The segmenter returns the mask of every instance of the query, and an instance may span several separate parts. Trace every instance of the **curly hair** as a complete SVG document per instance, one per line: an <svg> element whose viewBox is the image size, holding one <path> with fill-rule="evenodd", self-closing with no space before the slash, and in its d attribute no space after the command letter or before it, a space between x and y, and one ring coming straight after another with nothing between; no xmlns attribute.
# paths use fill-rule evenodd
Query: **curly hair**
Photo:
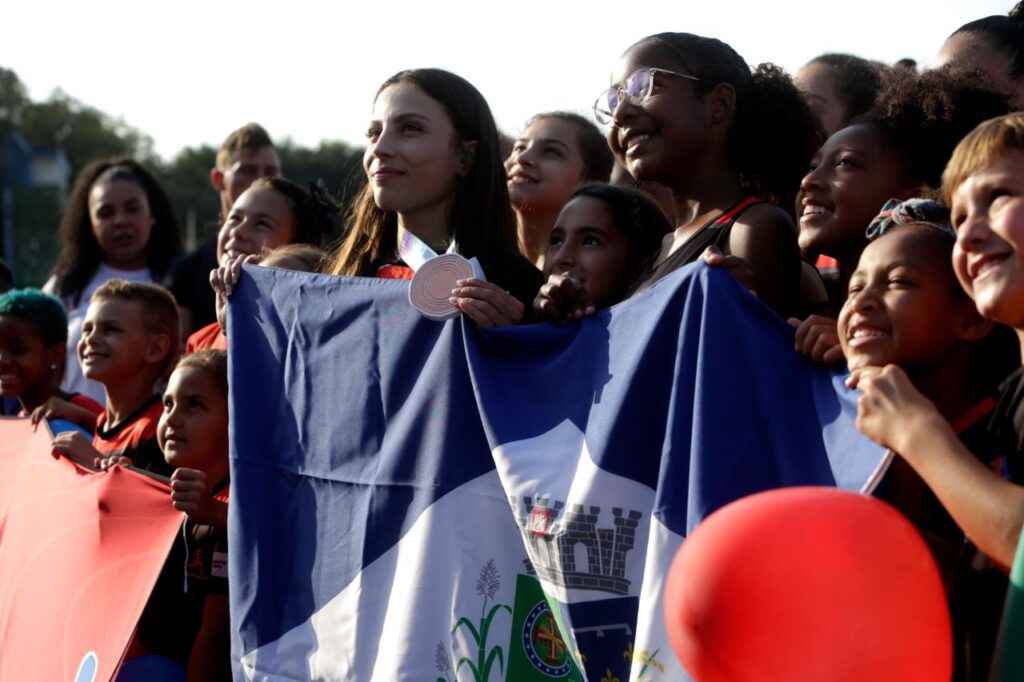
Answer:
<svg viewBox="0 0 1024 682"><path fill-rule="evenodd" d="M60 300L37 289L31 288L10 290L0 295L0 316L9 316L21 319L29 323L47 346L67 343L68 327L66 310Z"/></svg>
<svg viewBox="0 0 1024 682"><path fill-rule="evenodd" d="M717 39L686 33L660 33L643 39L639 42L654 44L665 50L685 71L699 78L697 90L704 95L720 83L729 83L736 92L735 114L728 140L728 161L739 174L742 186L749 193L767 199L791 212L797 189L812 156L824 140L822 125L788 74L774 64L761 64L752 71L740 55L729 45Z"/></svg>
<svg viewBox="0 0 1024 682"><path fill-rule="evenodd" d="M555 119L567 122L575 126L578 133L577 143L584 166L582 181L608 182L614 165L614 157L604 136L594 123L588 119L575 113L563 111L552 111L534 115L527 121L526 128L538 121L548 119Z"/></svg>
<svg viewBox="0 0 1024 682"><path fill-rule="evenodd" d="M121 180L136 183L145 193L154 222L146 248L146 261L155 279L162 279L168 270L172 261L182 252L178 223L169 198L150 172L131 158L121 157L94 161L85 166L78 174L63 214L59 229L61 250L52 272L56 284L55 291L62 298L71 298L77 306L79 296L106 257L93 232L88 203L90 191L98 181Z"/></svg>
<svg viewBox="0 0 1024 682"><path fill-rule="evenodd" d="M1024 76L1024 0L1016 4L1006 16L994 15L968 22L956 30L950 37L960 34L968 34L979 37L995 50L1004 54L1010 61L1010 76L1014 81Z"/></svg>
<svg viewBox="0 0 1024 682"><path fill-rule="evenodd" d="M1011 109L1006 96L989 88L979 74L947 69L935 69L919 74L908 71L893 75L879 96L876 105L871 111L853 120L851 124L867 124L878 129L903 163L905 176L908 180L934 191L940 187L943 171L959 141L982 121L1007 113Z"/></svg>

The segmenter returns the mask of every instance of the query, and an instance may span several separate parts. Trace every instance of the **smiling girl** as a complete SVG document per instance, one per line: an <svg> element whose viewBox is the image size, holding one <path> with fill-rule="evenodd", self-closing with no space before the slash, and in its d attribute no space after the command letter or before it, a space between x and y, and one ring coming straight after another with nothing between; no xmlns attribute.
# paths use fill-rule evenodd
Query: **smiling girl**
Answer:
<svg viewBox="0 0 1024 682"><path fill-rule="evenodd" d="M316 186L311 193L295 183L281 177L265 177L255 180L238 198L230 209L218 236L218 251L223 254L224 263L210 273L210 283L216 294L215 308L218 320L196 331L187 340L185 352L189 354L199 350L214 348L227 350L227 340L222 327L226 302L225 297L237 281L242 261L259 262L260 252L292 244L301 244L317 247L321 244L324 234L332 229L337 208L333 201Z"/></svg>
<svg viewBox="0 0 1024 682"><path fill-rule="evenodd" d="M787 206L798 177L822 137L817 120L788 76L769 64L752 71L733 49L719 40L683 33L665 33L647 37L626 50L613 71L612 87L599 96L593 108L599 120L609 124L608 143L619 162L639 181L655 181L673 190L677 226L635 285L637 291L699 257L710 245L747 261L752 274L752 287L763 301L782 313L797 309L801 267L792 218L778 205Z"/></svg>
<svg viewBox="0 0 1024 682"><path fill-rule="evenodd" d="M548 245L548 236L559 212L576 186L585 181L608 182L614 161L602 134L593 123L576 114L565 112L551 112L534 116L514 144L512 152L505 162L508 178L509 196L516 213L520 248L527 259L539 267L543 268L543 257Z"/></svg>
<svg viewBox="0 0 1024 682"><path fill-rule="evenodd" d="M467 279L452 293L457 306L479 324L513 324L521 321L540 284L541 275L517 250L515 225L499 148L499 134L486 101L472 85L458 76L436 68L402 71L384 82L377 93L368 130L364 166L369 182L355 203L347 235L326 271L335 275L411 278L413 261L451 250L467 258L477 257L488 280Z"/></svg>
<svg viewBox="0 0 1024 682"><path fill-rule="evenodd" d="M68 311L67 361L61 389L68 393L82 393L98 401L104 401L103 386L84 377L77 361L76 349L86 311L93 292L110 279L158 283L166 273L172 261L182 251L176 218L166 194L149 172L132 159L123 158L91 162L79 173L65 209L60 228L61 251L51 277L43 290L60 298Z"/></svg>
<svg viewBox="0 0 1024 682"><path fill-rule="evenodd" d="M67 319L63 305L54 297L33 289L14 289L0 295L0 396L15 398L20 412L31 415L35 424L44 418L51 422L51 430L58 432L76 424L91 434L102 408L98 403L86 396L66 393L59 389L65 358Z"/></svg>
<svg viewBox="0 0 1024 682"><path fill-rule="evenodd" d="M1017 446L990 433L987 426L996 408L995 396L999 381L1019 363L1013 337L1006 328L992 329L992 322L983 318L956 278L953 266L955 235L949 221L949 211L935 201L914 199L904 202L891 201L868 230L872 240L863 252L849 283L849 295L838 317L839 340L854 374L869 373L890 365L899 368L923 397L927 399L977 461L990 469ZM954 628L955 680L986 680L1006 587L1006 579L981 556L909 461L897 456L875 494L898 508L920 531L930 547L945 583Z"/></svg>
<svg viewBox="0 0 1024 682"><path fill-rule="evenodd" d="M980 122L1008 111L1005 97L992 91L974 76L943 71L930 71L919 76L911 73L895 75L880 95L875 108L829 137L812 159L809 172L802 179L796 205L800 229L799 244L808 254L829 256L839 261L839 279L830 295L833 314L842 306L851 274L867 241L865 230L885 202L891 198L904 199L936 191L940 183L941 174L958 141Z"/></svg>

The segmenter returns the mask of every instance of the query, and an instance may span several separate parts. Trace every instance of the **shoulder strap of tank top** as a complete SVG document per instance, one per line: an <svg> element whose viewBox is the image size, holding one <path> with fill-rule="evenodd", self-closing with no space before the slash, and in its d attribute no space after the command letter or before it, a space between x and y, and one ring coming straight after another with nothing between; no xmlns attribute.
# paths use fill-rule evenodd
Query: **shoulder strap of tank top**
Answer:
<svg viewBox="0 0 1024 682"><path fill-rule="evenodd" d="M966 413L952 423L951 425L955 432L959 434L996 410L997 404L995 400L991 397L987 397L982 400Z"/></svg>
<svg viewBox="0 0 1024 682"><path fill-rule="evenodd" d="M714 245L724 250L724 245L727 243L732 226L738 218L747 208L760 203L764 203L764 200L754 197L747 197L729 209L720 216L714 220L713 224L722 228L716 236L714 240Z"/></svg>
<svg viewBox="0 0 1024 682"><path fill-rule="evenodd" d="M764 203L764 200L754 197L747 197L729 209L720 216L714 220L714 224L724 224L733 222L737 217L749 207L760 203Z"/></svg>

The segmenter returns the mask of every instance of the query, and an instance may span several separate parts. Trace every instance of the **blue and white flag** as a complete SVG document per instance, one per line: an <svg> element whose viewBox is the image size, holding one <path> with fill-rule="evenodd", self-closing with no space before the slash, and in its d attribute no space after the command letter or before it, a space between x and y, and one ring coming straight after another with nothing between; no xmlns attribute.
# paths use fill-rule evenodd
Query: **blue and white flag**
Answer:
<svg viewBox="0 0 1024 682"><path fill-rule="evenodd" d="M631 299L580 323L480 330L462 318L441 323L423 319L408 303L406 282L322 276L248 266L230 305L232 469L230 580L237 680L679 680L687 677L668 644L661 613L662 588L668 565L687 533L716 508L750 493L786 485L831 485L864 490L883 462L884 453L854 430L855 401L837 376L792 351L793 330L723 272L696 264Z"/></svg>

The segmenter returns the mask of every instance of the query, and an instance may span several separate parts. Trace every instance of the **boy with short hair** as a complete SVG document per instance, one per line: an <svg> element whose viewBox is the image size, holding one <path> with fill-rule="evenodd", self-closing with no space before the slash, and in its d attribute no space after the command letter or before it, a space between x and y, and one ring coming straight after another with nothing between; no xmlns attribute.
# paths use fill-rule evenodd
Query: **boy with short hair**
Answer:
<svg viewBox="0 0 1024 682"><path fill-rule="evenodd" d="M104 467L114 463L129 465L163 475L170 475L173 470L164 460L156 440L157 424L162 411L160 396L154 390L158 380L162 379L178 356L180 337L177 307L169 292L158 285L114 279L105 283L93 294L83 326L83 333L77 349L84 376L104 384L106 408L98 417L96 430L91 444L79 433L58 434L53 441L54 452L64 454L81 463Z"/></svg>
<svg viewBox="0 0 1024 682"><path fill-rule="evenodd" d="M898 453L922 477L972 542L1004 569L1012 564L1024 521L1024 371L1019 369L1004 384L1000 402L989 428L1017 445L1013 452L1007 452L1008 480L993 472L969 452L933 404L915 389L904 372L894 365L859 368L853 371L847 383L863 392L858 404L857 427L867 436ZM1013 327L1024 352L1024 113L1014 113L982 123L959 144L943 175L943 192L952 209L952 221L958 235L952 259L958 279L983 316Z"/></svg>
<svg viewBox="0 0 1024 682"><path fill-rule="evenodd" d="M222 223L239 196L257 179L263 177L281 177L281 163L275 147L267 131L261 126L255 123L249 123L229 134L218 150L214 167L210 172L210 182L220 195Z"/></svg>

